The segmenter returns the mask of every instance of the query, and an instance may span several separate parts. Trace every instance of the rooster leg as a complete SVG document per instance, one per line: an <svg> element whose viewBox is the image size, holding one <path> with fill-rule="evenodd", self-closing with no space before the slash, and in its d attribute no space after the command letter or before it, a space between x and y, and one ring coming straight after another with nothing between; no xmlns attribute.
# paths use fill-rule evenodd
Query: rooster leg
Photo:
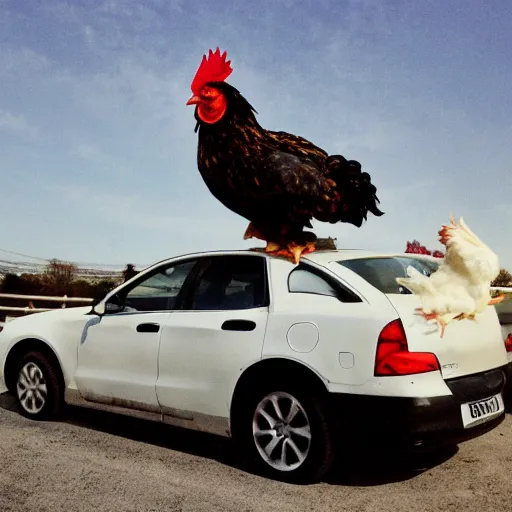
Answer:
<svg viewBox="0 0 512 512"><path fill-rule="evenodd" d="M265 238L259 229L251 222L250 222L245 232L243 237L245 241L246 240L252 238L256 238L262 240L266 240Z"/></svg>
<svg viewBox="0 0 512 512"><path fill-rule="evenodd" d="M497 297L493 298L489 301L488 305L494 305L500 303L504 300L505 297L504 294L502 294Z"/></svg>
<svg viewBox="0 0 512 512"><path fill-rule="evenodd" d="M438 314L434 313L425 313L422 308L416 308L415 311L423 316L427 321L436 319L438 316Z"/></svg>
<svg viewBox="0 0 512 512"><path fill-rule="evenodd" d="M442 319L440 315L436 313L425 313L421 308L417 308L415 311L422 315L427 321L434 320L438 323L441 328L441 336L439 337L443 338L444 336L445 330L448 324L447 323L444 319Z"/></svg>
<svg viewBox="0 0 512 512"><path fill-rule="evenodd" d="M447 322L439 317L438 316L437 321L441 328L441 333L440 337L443 338L444 336L445 330L448 324L447 323Z"/></svg>
<svg viewBox="0 0 512 512"><path fill-rule="evenodd" d="M285 248L281 248L273 254L291 259L292 263L298 264L300 260L301 256L315 251L315 241L309 241L303 244L299 244L292 242L288 244Z"/></svg>

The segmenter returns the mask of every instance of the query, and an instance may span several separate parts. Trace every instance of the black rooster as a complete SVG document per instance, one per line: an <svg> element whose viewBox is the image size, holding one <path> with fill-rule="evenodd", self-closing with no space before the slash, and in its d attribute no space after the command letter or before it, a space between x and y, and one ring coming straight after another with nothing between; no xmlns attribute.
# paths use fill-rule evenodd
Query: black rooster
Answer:
<svg viewBox="0 0 512 512"><path fill-rule="evenodd" d="M275 132L263 129L256 120L254 109L239 91L224 81L232 72L230 61L226 61L226 51L221 55L218 47L216 52L209 51L208 59L204 55L191 86L193 94L186 105L195 105L196 132L199 128L198 145L198 168L210 192L226 207L251 221L243 238L255 237L267 242L266 252L288 256L297 264L301 255L315 250L316 235L309 231L304 231L305 227L312 228L311 219L330 223L345 222L360 227L370 211L377 216L384 215L377 207L376 187L372 183L369 174L361 171L361 165L355 160L346 160L342 155L331 155L302 137L283 132Z"/></svg>

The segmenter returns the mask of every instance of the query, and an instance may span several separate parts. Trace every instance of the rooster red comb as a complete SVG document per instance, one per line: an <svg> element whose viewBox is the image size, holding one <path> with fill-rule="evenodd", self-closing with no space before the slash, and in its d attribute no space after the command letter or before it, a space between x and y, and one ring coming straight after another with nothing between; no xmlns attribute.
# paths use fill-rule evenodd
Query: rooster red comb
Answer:
<svg viewBox="0 0 512 512"><path fill-rule="evenodd" d="M208 58L204 54L200 65L191 84L191 89L194 95L198 95L205 84L214 81L223 81L231 74L233 70L230 65L232 61L226 61L227 52L225 50L222 56L218 47L214 53L210 48Z"/></svg>

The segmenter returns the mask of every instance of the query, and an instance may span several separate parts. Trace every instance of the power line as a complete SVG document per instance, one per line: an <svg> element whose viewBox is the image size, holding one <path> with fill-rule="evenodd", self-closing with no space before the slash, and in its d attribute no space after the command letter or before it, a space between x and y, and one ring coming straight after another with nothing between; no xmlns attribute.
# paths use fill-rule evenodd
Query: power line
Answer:
<svg viewBox="0 0 512 512"><path fill-rule="evenodd" d="M124 268L125 265L117 264L103 264L84 262L79 262L67 260L62 260L55 258L59 261L65 261L71 263L80 267L90 267L109 268L113 269ZM21 253L0 248L0 252L2 252L34 260L41 261L47 264L54 258L43 258L35 256L28 255ZM141 268L148 266L149 265L140 265L134 264L134 266ZM19 263L23 265L31 263L21 262L11 262L14 263Z"/></svg>
<svg viewBox="0 0 512 512"><path fill-rule="evenodd" d="M0 252L5 252L3 253L11 254L27 258L41 261L45 261L46 262L50 260L42 258L28 255L7 250L0 248Z"/></svg>

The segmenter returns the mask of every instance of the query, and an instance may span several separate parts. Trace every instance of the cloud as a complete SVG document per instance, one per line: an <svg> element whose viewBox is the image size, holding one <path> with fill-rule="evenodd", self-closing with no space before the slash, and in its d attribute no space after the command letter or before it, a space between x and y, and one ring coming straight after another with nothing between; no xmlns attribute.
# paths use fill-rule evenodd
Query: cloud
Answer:
<svg viewBox="0 0 512 512"><path fill-rule="evenodd" d="M27 47L10 47L4 44L0 44L0 77L12 75L12 71L21 72L25 75L29 75L32 73L39 73L48 69L51 63L47 56Z"/></svg>
<svg viewBox="0 0 512 512"><path fill-rule="evenodd" d="M79 209L103 224L112 224L132 228L135 234L138 230L148 230L160 236L167 236L178 240L185 245L195 244L198 240L208 245L219 244L222 248L222 240L241 240L248 222L230 212L225 211L223 207L216 205L222 211L211 214L198 197L192 209L185 215L179 204L171 204L135 193L110 190L97 191L93 187L70 185L53 185L47 187L48 191L56 194L63 201Z"/></svg>
<svg viewBox="0 0 512 512"><path fill-rule="evenodd" d="M0 110L0 130L9 134L23 137L24 138L33 139L37 138L39 134L39 130L28 122L23 115L15 115L9 112Z"/></svg>
<svg viewBox="0 0 512 512"><path fill-rule="evenodd" d="M85 25L84 28L84 38L87 45L92 46L95 44L96 40L96 34L94 29L89 25Z"/></svg>
<svg viewBox="0 0 512 512"><path fill-rule="evenodd" d="M72 157L76 157L88 165L88 173L95 171L101 177L105 178L105 172L111 176L116 178L129 177L134 171L129 166L125 159L119 155L113 156L102 150L98 145L90 143L83 142L77 144L70 149L69 153Z"/></svg>

